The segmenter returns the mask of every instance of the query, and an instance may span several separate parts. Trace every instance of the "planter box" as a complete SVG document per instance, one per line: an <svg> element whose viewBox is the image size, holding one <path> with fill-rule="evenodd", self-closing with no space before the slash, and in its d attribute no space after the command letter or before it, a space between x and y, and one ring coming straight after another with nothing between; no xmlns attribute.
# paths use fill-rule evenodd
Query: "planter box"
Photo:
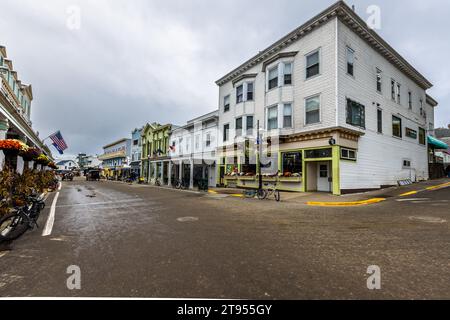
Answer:
<svg viewBox="0 0 450 320"><path fill-rule="evenodd" d="M254 176L242 176L238 178L240 179L238 180L249 181L255 181L256 177Z"/></svg>
<svg viewBox="0 0 450 320"><path fill-rule="evenodd" d="M298 182L298 183L302 182L302 177L283 177L278 181L283 182L290 182L294 183Z"/></svg>

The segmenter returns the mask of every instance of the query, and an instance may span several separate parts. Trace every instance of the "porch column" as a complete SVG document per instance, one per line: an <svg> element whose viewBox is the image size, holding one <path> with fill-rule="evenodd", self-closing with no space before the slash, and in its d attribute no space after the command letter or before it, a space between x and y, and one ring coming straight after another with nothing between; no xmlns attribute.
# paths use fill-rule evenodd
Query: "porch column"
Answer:
<svg viewBox="0 0 450 320"><path fill-rule="evenodd" d="M182 173L183 169L183 162L181 159L179 162L179 181L182 182L182 177L183 177Z"/></svg>
<svg viewBox="0 0 450 320"><path fill-rule="evenodd" d="M193 182L194 176L194 160L192 159L190 159L190 183L189 188L192 189L194 188L194 180Z"/></svg>
<svg viewBox="0 0 450 320"><path fill-rule="evenodd" d="M172 183L172 163L169 159L168 166L168 186L171 187Z"/></svg>
<svg viewBox="0 0 450 320"><path fill-rule="evenodd" d="M163 184L164 178L164 163L162 160L160 163L160 179L161 184Z"/></svg>
<svg viewBox="0 0 450 320"><path fill-rule="evenodd" d="M0 120L0 139L2 140L6 139L6 136L9 129L9 121L6 119L2 120ZM4 166L5 158L5 156L2 150L0 150L0 171L2 171Z"/></svg>
<svg viewBox="0 0 450 320"><path fill-rule="evenodd" d="M154 167L154 172L153 177L154 181L152 182L156 182L158 171L158 163L156 162L153 163Z"/></svg>

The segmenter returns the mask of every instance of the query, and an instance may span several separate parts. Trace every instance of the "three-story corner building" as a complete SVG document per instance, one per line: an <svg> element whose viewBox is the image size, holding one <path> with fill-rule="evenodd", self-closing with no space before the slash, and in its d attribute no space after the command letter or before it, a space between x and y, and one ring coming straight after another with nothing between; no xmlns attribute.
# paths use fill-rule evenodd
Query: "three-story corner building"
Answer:
<svg viewBox="0 0 450 320"><path fill-rule="evenodd" d="M173 129L170 136L170 145L169 147L170 163L168 175L168 185L171 185L175 180L184 181L191 189L198 186L202 180L207 182L208 186L212 187L216 187L216 157L217 139L218 111L215 111L188 121L186 125Z"/></svg>
<svg viewBox="0 0 450 320"><path fill-rule="evenodd" d="M124 138L104 146L103 148L104 152L98 159L102 161L102 166L105 174L108 178L121 179L127 170L128 172L130 168L129 164L131 155L131 139Z"/></svg>
<svg viewBox="0 0 450 320"><path fill-rule="evenodd" d="M218 156L220 161L218 183L232 184L243 187L255 187L257 182L255 175L260 161L252 161L254 156L256 126L258 122L264 133L261 143L265 156L263 173L280 173L279 185L281 190L331 192L337 195L358 190L369 190L395 185L401 180L428 180L427 134L434 125L434 107L438 104L425 93L433 85L364 22L352 9L342 1L336 3L220 79L216 82L219 87L219 140L224 146L218 148ZM238 173L231 176L230 172Z"/></svg>
<svg viewBox="0 0 450 320"><path fill-rule="evenodd" d="M161 125L157 123L147 124L142 131L142 176L147 183L156 182L157 178L163 184L168 184L169 156L169 138L171 130L176 127L171 124Z"/></svg>
<svg viewBox="0 0 450 320"><path fill-rule="evenodd" d="M31 85L26 85L22 83L13 67L12 61L8 58L5 46L0 46L0 139L18 139L26 143L30 146L40 148L47 156L51 156L50 150L46 147L32 128L31 115L31 103L33 99L33 93Z"/></svg>
<svg viewBox="0 0 450 320"><path fill-rule="evenodd" d="M134 174L135 177L140 177L142 162L141 160L142 156L142 134L143 128L137 129L139 128L137 128L132 131L131 136L131 160L130 167L131 165L131 170Z"/></svg>

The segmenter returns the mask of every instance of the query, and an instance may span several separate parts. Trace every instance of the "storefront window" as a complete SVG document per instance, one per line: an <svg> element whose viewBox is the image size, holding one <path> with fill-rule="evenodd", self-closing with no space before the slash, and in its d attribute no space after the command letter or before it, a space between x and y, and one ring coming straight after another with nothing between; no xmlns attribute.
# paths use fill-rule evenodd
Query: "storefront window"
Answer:
<svg viewBox="0 0 450 320"><path fill-rule="evenodd" d="M323 149L307 150L305 153L305 157L309 159L320 158L331 158L332 156L332 149L330 148L326 148L328 149Z"/></svg>
<svg viewBox="0 0 450 320"><path fill-rule="evenodd" d="M288 153L283 153L282 156L282 171L283 175L288 176L294 174L301 174L302 172L302 153L300 152L290 152Z"/></svg>

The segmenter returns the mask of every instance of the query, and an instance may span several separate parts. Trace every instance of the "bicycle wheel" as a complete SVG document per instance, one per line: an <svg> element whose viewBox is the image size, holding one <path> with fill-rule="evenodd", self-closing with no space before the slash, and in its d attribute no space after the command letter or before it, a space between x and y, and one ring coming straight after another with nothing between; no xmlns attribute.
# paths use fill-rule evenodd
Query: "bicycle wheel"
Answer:
<svg viewBox="0 0 450 320"><path fill-rule="evenodd" d="M267 195L267 191L263 189L261 189L257 191L257 196L259 200L263 200L266 199Z"/></svg>
<svg viewBox="0 0 450 320"><path fill-rule="evenodd" d="M275 200L278 202L280 202L281 198L280 192L277 190L275 190L274 193Z"/></svg>
<svg viewBox="0 0 450 320"><path fill-rule="evenodd" d="M0 219L0 241L12 241L17 239L25 233L28 229L28 224L23 217L15 213L11 213L13 214L6 215Z"/></svg>

